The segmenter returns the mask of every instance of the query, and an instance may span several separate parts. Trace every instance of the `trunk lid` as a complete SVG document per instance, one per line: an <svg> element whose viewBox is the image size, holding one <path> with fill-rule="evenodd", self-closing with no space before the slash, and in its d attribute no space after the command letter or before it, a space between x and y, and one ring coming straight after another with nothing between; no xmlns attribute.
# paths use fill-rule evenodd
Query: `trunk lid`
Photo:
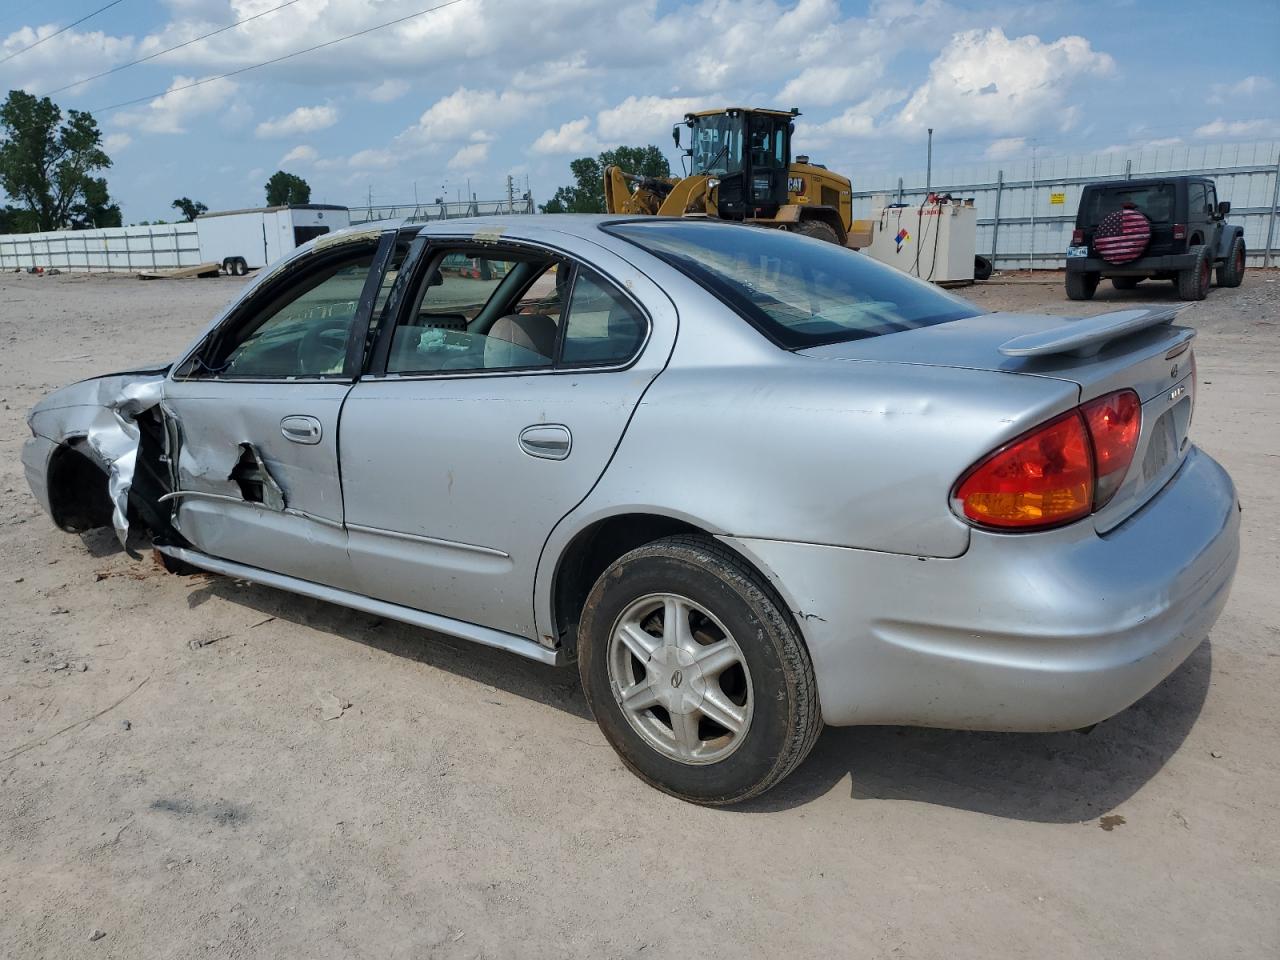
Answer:
<svg viewBox="0 0 1280 960"><path fill-rule="evenodd" d="M1193 329L1171 325L1174 310L1131 310L1089 318L1056 317L1044 315L992 313L898 333L798 350L798 355L817 359L893 363L1001 372L1016 376L1044 377L1073 383L1078 389L1077 404L1125 388L1134 389L1142 402L1142 429L1132 465L1114 499L1093 517L1100 533L1113 528L1135 511L1171 477L1189 449L1188 433L1194 399Z"/></svg>

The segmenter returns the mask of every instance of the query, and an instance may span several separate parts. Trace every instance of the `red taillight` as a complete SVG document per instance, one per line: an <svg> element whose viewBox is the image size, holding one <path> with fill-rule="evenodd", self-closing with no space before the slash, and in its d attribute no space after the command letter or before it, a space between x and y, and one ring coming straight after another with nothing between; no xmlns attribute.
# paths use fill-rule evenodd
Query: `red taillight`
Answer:
<svg viewBox="0 0 1280 960"><path fill-rule="evenodd" d="M1005 529L1033 529L1069 522L1088 515L1092 511L1093 488L1092 453L1084 422L1077 410L1049 422L998 450L974 466L958 485L955 496L966 518L981 525Z"/></svg>
<svg viewBox="0 0 1280 960"><path fill-rule="evenodd" d="M1073 232L1071 241L1072 245L1079 246L1085 244L1085 237L1083 229L1075 229Z"/></svg>
<svg viewBox="0 0 1280 960"><path fill-rule="evenodd" d="M1100 509L1111 500L1124 478L1131 463L1137 444L1141 423L1141 405L1137 394L1131 390L1122 390L1091 401L1080 408L1085 420L1093 444L1095 472L1094 510Z"/></svg>
<svg viewBox="0 0 1280 960"><path fill-rule="evenodd" d="M1173 240L1186 240L1186 225L1174 223L1172 229Z"/></svg>
<svg viewBox="0 0 1280 960"><path fill-rule="evenodd" d="M1004 530L1034 530L1065 524L1083 518L1109 501L1121 484L1134 455L1141 424L1141 406L1136 393L1129 389L1106 395L1054 419L1003 446L974 465L959 481L953 495L957 510L974 524Z"/></svg>

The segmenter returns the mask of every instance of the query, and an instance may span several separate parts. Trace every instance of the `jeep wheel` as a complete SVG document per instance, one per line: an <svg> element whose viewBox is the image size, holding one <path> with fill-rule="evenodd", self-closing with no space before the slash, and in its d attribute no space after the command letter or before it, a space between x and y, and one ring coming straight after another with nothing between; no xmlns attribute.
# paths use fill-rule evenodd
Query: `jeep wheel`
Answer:
<svg viewBox="0 0 1280 960"><path fill-rule="evenodd" d="M1067 272L1066 277L1066 292L1069 299L1074 300L1088 300L1092 298L1100 281L1100 274L1090 272Z"/></svg>
<svg viewBox="0 0 1280 960"><path fill-rule="evenodd" d="M596 582L586 602L579 629L579 671L588 704L604 734L627 767L652 786L687 801L711 806L738 802L760 794L787 776L809 753L822 727L816 682L808 651L776 593L743 561L711 538L677 535L637 548L614 562Z"/></svg>
<svg viewBox="0 0 1280 960"><path fill-rule="evenodd" d="M1217 286L1222 287L1237 287L1241 285L1245 271L1246 248L1242 237L1236 237L1232 243L1227 256L1222 265L1217 268L1216 274Z"/></svg>
<svg viewBox="0 0 1280 960"><path fill-rule="evenodd" d="M1136 289L1142 278L1138 277L1112 277L1111 281L1113 288L1117 290L1124 290L1124 291Z"/></svg>
<svg viewBox="0 0 1280 960"><path fill-rule="evenodd" d="M1212 271L1212 259L1210 249L1203 245L1194 245L1189 251L1195 258L1192 266L1179 272L1177 280L1177 288L1179 297L1184 300L1204 300L1209 288Z"/></svg>

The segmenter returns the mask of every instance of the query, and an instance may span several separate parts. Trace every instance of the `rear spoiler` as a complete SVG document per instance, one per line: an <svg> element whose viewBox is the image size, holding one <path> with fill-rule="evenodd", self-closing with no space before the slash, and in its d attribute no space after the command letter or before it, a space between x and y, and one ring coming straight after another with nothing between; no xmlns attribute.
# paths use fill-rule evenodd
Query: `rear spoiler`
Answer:
<svg viewBox="0 0 1280 960"><path fill-rule="evenodd" d="M1151 328L1169 323L1190 304L1180 304L1170 307L1123 310L1085 318L1068 318L1070 325L1024 335L1012 339L999 346L999 352L1008 357L1029 358L1066 354L1087 358L1096 355L1109 342Z"/></svg>

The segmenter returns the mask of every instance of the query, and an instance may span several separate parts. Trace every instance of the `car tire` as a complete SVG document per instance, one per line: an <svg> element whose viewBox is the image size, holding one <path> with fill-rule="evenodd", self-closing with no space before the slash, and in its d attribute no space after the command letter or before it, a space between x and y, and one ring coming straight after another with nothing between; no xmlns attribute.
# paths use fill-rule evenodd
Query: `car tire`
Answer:
<svg viewBox="0 0 1280 960"><path fill-rule="evenodd" d="M1217 268L1216 279L1218 287L1232 288L1241 286L1245 272L1246 248L1242 237L1237 236L1232 243L1222 265Z"/></svg>
<svg viewBox="0 0 1280 960"><path fill-rule="evenodd" d="M1192 266L1179 272L1177 280L1178 295L1181 299L1198 301L1204 300L1207 294L1212 273L1212 259L1209 247L1202 245L1194 245L1189 251L1195 258Z"/></svg>
<svg viewBox="0 0 1280 960"><path fill-rule="evenodd" d="M1066 292L1069 299L1080 301L1092 299L1100 280L1099 273L1082 272L1067 272L1066 277Z"/></svg>
<svg viewBox="0 0 1280 960"><path fill-rule="evenodd" d="M989 280L993 272L993 264L991 260L980 255L975 256L974 273L974 281L985 281Z"/></svg>
<svg viewBox="0 0 1280 960"><path fill-rule="evenodd" d="M614 561L598 579L587 598L579 626L579 671L587 702L605 736L631 772L655 788L689 802L705 805L733 804L761 794L791 773L810 752L822 728L816 681L808 651L792 619L775 591L742 559L708 536L675 536L642 546Z"/></svg>
<svg viewBox="0 0 1280 960"><path fill-rule="evenodd" d="M235 270L235 274L242 277L248 275L249 271L247 261L240 257L236 257L234 262Z"/></svg>
<svg viewBox="0 0 1280 960"><path fill-rule="evenodd" d="M809 220L800 222L791 229L794 233L839 245L841 241L838 232L826 222L819 220Z"/></svg>
<svg viewBox="0 0 1280 960"><path fill-rule="evenodd" d="M1142 278L1136 277L1114 277L1110 280L1114 289L1126 291L1136 289Z"/></svg>

